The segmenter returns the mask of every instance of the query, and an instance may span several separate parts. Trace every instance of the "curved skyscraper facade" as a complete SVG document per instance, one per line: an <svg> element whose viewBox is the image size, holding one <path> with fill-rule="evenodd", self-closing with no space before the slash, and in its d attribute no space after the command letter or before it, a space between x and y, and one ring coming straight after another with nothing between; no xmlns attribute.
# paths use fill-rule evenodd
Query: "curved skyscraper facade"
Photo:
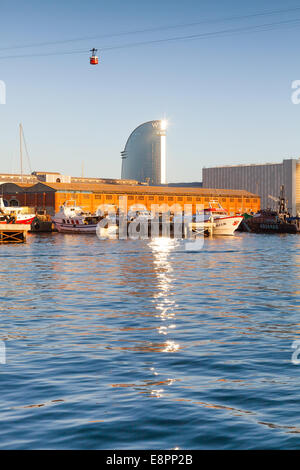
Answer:
<svg viewBox="0 0 300 470"><path fill-rule="evenodd" d="M142 182L147 182L151 185L166 184L166 121L162 120L154 120L142 124L135 129L128 138L124 151L121 152L122 160L122 170L121 179L133 179Z"/></svg>

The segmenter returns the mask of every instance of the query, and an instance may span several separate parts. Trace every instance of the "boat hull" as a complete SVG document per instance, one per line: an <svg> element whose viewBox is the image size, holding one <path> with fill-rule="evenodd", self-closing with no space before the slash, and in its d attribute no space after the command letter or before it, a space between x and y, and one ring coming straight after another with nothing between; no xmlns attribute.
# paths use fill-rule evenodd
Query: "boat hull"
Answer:
<svg viewBox="0 0 300 470"><path fill-rule="evenodd" d="M237 230L243 219L243 217L241 216L231 216L233 217L228 217L217 219L214 220L215 225L213 234L217 235L234 235L234 232Z"/></svg>
<svg viewBox="0 0 300 470"><path fill-rule="evenodd" d="M229 217L225 217L207 218L206 217L205 222L213 222L214 226L213 227L213 234L216 235L227 235L232 236L236 230L237 230L241 223L244 217L240 216L227 216Z"/></svg>
<svg viewBox="0 0 300 470"><path fill-rule="evenodd" d="M56 228L58 232L63 233L74 233L79 234L77 233L90 234L96 234L97 226L97 224L85 225L87 224L67 224L56 222L54 222Z"/></svg>
<svg viewBox="0 0 300 470"><path fill-rule="evenodd" d="M256 233L290 233L298 233L297 226L293 224L284 223L268 222L264 222L260 223L252 222L247 221L247 225L249 228L251 232Z"/></svg>
<svg viewBox="0 0 300 470"><path fill-rule="evenodd" d="M36 217L35 215L27 218L17 218L17 220L13 223L15 224L22 225L31 225ZM0 220L0 224L7 224L8 222L4 220Z"/></svg>

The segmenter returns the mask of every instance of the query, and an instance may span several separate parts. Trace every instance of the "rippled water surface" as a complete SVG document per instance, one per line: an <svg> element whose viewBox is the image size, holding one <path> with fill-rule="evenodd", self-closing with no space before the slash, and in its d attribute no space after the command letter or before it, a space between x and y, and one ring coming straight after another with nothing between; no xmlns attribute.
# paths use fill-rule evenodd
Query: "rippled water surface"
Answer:
<svg viewBox="0 0 300 470"><path fill-rule="evenodd" d="M172 240L142 241L100 241L92 235L54 234L30 235L26 245L0 245L1 280L0 285L0 339L5 342L6 364L0 364L0 449L42 449L174 449L298 448L300 444L300 366L292 362L292 342L300 337L300 236L239 234L234 237L206 239L203 250L185 251L185 242Z"/></svg>

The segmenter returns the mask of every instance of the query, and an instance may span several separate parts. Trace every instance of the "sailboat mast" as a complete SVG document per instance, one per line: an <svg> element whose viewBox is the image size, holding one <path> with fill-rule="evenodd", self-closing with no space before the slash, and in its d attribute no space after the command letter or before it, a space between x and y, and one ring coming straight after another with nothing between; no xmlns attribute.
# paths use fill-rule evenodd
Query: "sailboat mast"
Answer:
<svg viewBox="0 0 300 470"><path fill-rule="evenodd" d="M22 126L21 122L19 126L20 136L20 161L21 177L21 182L23 182L23 163L22 140Z"/></svg>

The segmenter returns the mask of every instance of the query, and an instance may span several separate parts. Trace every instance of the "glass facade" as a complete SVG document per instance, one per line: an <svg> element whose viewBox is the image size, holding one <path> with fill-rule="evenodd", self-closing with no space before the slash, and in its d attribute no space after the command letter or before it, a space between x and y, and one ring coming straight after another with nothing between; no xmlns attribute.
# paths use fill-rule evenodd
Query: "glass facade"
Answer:
<svg viewBox="0 0 300 470"><path fill-rule="evenodd" d="M166 122L161 120L154 120L142 124L133 131L127 141L124 151L121 152L122 162L122 170L121 179L133 179L142 182L147 182L151 185L166 184L166 146L165 141L166 137Z"/></svg>

